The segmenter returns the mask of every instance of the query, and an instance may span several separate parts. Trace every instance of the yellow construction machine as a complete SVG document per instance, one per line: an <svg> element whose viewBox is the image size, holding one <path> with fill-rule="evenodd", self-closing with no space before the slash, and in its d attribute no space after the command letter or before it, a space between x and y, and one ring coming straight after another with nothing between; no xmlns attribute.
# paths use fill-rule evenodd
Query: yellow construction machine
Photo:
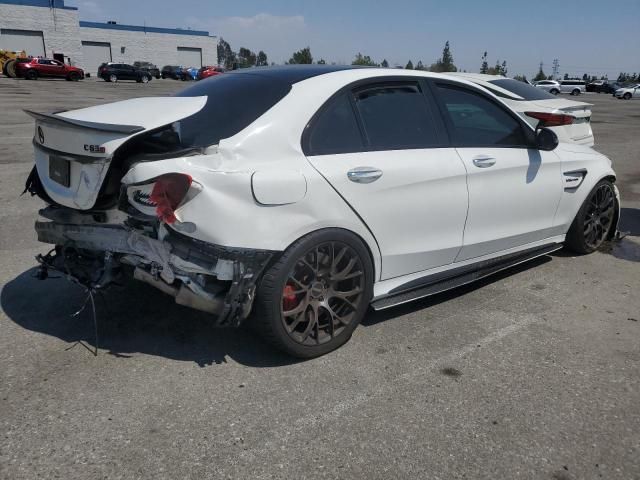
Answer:
<svg viewBox="0 0 640 480"><path fill-rule="evenodd" d="M15 65L16 59L23 58L27 58L27 55L25 51L19 51L19 52L4 50L0 49L0 64L1 70L4 75L12 78L16 77L15 69Z"/></svg>

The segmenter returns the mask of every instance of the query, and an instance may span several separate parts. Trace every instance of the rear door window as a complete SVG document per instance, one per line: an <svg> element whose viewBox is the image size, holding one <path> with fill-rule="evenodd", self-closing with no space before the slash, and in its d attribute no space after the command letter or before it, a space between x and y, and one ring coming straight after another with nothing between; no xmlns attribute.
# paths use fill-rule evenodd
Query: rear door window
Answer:
<svg viewBox="0 0 640 480"><path fill-rule="evenodd" d="M527 147L526 135L521 123L504 108L481 94L466 88L445 84L436 84L436 94L441 105L449 133L452 146L466 147L477 146L510 147Z"/></svg>
<svg viewBox="0 0 640 480"><path fill-rule="evenodd" d="M333 99L322 109L312 123L307 127L305 152L308 156L359 152L365 150L363 139L348 93L346 92Z"/></svg>
<svg viewBox="0 0 640 480"><path fill-rule="evenodd" d="M369 150L391 150L433 147L438 143L437 130L426 100L417 82L395 83L382 84L360 88L354 91L355 105L360 118Z"/></svg>

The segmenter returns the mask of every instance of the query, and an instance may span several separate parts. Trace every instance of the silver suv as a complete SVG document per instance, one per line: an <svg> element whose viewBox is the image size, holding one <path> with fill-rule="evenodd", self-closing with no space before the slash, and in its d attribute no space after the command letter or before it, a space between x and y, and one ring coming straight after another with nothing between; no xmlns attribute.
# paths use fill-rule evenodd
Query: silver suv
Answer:
<svg viewBox="0 0 640 480"><path fill-rule="evenodd" d="M534 86L541 89L545 90L551 94L556 95L561 92L561 88L560 83L554 80L540 80L542 81L535 82Z"/></svg>
<svg viewBox="0 0 640 480"><path fill-rule="evenodd" d="M560 81L560 91L563 93L568 93L572 95L579 95L586 92L586 82L582 80L574 80L568 79L570 80L564 80Z"/></svg>

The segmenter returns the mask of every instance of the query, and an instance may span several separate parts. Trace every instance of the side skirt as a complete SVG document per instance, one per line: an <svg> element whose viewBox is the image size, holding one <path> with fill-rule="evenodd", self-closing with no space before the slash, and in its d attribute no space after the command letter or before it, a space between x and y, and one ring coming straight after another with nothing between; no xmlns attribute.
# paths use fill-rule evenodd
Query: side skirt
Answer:
<svg viewBox="0 0 640 480"><path fill-rule="evenodd" d="M514 266L561 249L564 245L556 243L541 246L468 265L418 279L396 288L383 297L375 300L370 304L374 310L381 310L446 291L478 280Z"/></svg>

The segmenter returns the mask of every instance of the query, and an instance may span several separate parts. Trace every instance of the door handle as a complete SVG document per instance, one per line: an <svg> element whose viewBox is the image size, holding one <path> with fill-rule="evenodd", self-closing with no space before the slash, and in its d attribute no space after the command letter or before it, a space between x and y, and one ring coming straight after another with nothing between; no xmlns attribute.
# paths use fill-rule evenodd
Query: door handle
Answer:
<svg viewBox="0 0 640 480"><path fill-rule="evenodd" d="M480 155L473 158L473 163L476 167L481 168L487 168L492 166L496 163L496 159L490 156L486 155Z"/></svg>
<svg viewBox="0 0 640 480"><path fill-rule="evenodd" d="M383 174L381 170L370 167L363 166L361 167L357 167L352 169L347 172L347 176L350 181L357 183L361 183L366 184L371 183L379 179Z"/></svg>

